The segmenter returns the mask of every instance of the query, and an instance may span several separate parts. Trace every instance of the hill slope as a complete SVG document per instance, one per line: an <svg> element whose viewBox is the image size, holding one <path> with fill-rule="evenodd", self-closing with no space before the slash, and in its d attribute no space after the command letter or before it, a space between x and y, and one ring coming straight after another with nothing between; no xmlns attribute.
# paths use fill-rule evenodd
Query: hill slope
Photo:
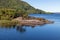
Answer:
<svg viewBox="0 0 60 40"><path fill-rule="evenodd" d="M7 8L11 9L9 8L14 9L20 9L18 10L22 9L29 13L44 13L46 12L38 9L36 9L28 4L28 3L25 2L20 0L0 0L0 8Z"/></svg>

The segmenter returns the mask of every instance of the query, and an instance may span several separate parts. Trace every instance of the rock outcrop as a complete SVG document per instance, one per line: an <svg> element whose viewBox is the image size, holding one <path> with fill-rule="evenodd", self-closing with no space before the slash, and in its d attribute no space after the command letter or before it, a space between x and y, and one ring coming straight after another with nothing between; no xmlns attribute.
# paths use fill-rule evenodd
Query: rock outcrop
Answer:
<svg viewBox="0 0 60 40"><path fill-rule="evenodd" d="M18 18L13 19L16 20L20 23L17 24L21 26L22 25L27 25L32 26L39 25L50 24L55 22L51 21L50 21L43 18L35 18L23 19L22 17L18 17Z"/></svg>

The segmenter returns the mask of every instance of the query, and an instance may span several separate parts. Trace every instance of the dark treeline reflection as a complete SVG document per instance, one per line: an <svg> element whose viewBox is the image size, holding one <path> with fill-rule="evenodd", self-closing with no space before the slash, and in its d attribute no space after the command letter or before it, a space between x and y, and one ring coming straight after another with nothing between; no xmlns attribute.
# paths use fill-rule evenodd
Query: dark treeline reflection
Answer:
<svg viewBox="0 0 60 40"><path fill-rule="evenodd" d="M23 26L19 26L13 25L15 26L0 26L0 28L2 28L11 29L11 28L15 29L20 32L22 32L20 33L26 32L26 27L36 28L35 27L37 26L27 26L21 25ZM42 26L41 24L40 27Z"/></svg>
<svg viewBox="0 0 60 40"><path fill-rule="evenodd" d="M17 25L16 30L20 32L25 32L26 30L27 29L22 26L18 26Z"/></svg>

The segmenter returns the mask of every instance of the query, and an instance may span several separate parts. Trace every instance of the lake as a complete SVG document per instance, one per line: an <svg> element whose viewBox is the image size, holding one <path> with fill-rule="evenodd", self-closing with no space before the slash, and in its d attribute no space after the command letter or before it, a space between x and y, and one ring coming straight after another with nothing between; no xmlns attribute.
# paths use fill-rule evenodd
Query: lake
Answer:
<svg viewBox="0 0 60 40"><path fill-rule="evenodd" d="M16 27L17 26L12 27L14 26L10 27L0 27L0 40L60 40L60 14L31 14L28 16L32 16L40 18L44 18L48 20L54 21L54 23L52 24L38 25L34 27L30 26Z"/></svg>

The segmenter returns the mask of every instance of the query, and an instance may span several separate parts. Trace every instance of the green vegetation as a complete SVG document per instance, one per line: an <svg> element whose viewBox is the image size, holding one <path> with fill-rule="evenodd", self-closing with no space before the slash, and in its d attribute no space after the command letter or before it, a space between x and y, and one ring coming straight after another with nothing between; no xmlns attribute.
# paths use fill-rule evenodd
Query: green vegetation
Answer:
<svg viewBox="0 0 60 40"><path fill-rule="evenodd" d="M5 20L0 20L0 26L14 26L19 23L18 22L18 21L13 20L15 21Z"/></svg>
<svg viewBox="0 0 60 40"><path fill-rule="evenodd" d="M0 8L0 26L12 26L18 24L18 20L17 22L16 20L12 21L13 19L19 17L19 16L27 18L25 17L28 17L28 13L27 15L26 11L22 10L11 9L5 8Z"/></svg>
<svg viewBox="0 0 60 40"><path fill-rule="evenodd" d="M28 4L28 3L25 2L20 0L0 0L0 8L6 8L19 10L24 10L28 13L46 13L46 12L42 10L36 9Z"/></svg>
<svg viewBox="0 0 60 40"><path fill-rule="evenodd" d="M0 0L0 25L10 25L14 25L16 21L11 21L15 18L20 17L20 16L24 18L28 17L28 14L33 13L41 13L39 14L43 13L47 13L46 12L42 10L36 9L35 8L31 6L27 3L21 0ZM12 24L12 23L13 23L14 24Z"/></svg>

